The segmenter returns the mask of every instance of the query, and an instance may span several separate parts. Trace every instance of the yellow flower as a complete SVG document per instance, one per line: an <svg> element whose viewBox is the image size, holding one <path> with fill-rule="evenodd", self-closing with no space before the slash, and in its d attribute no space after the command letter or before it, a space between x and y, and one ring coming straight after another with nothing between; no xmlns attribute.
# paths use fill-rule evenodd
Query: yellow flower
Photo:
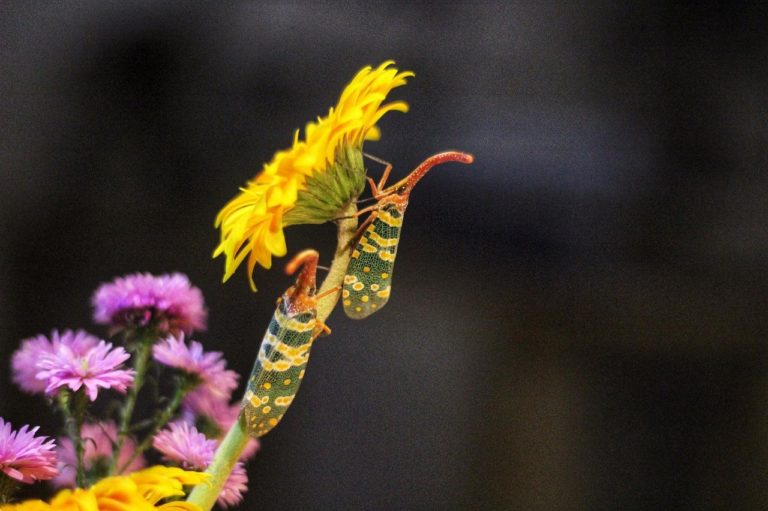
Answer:
<svg viewBox="0 0 768 511"><path fill-rule="evenodd" d="M208 475L199 472L187 471L179 468L158 465L127 475L137 486L138 492L148 501L154 504L160 500L170 497L184 496L183 486L188 485L195 485L208 481Z"/></svg>
<svg viewBox="0 0 768 511"><path fill-rule="evenodd" d="M310 223L323 223L335 218L341 209L362 193L365 181L365 171L362 161L362 145L365 140L377 140L380 134L376 124L383 115L392 110L406 112L409 106L402 100L382 105L391 89L406 84L406 78L413 76L412 71L399 72L388 60L375 69L366 67L359 71L342 93L336 107L330 109L327 116L306 124L303 141L296 130L292 147L276 153L273 158L253 180L219 212L214 226L221 228L221 241L214 253L214 257L224 254L226 258L223 281L227 281L247 256L247 269L251 287L255 291L252 273L257 263L265 268L271 268L272 256L284 256L287 250L283 230L285 226Z"/></svg>
<svg viewBox="0 0 768 511"><path fill-rule="evenodd" d="M181 501L173 501L157 506L158 501L171 497L184 497L183 485L194 485L207 481L208 475L199 472L185 471L175 467L155 466L147 469L124 476L109 477L101 480L88 489L63 490L52 499L50 505L36 499L17 504L0 507L0 511L153 511L157 510L170 511L201 511L197 505Z"/></svg>
<svg viewBox="0 0 768 511"><path fill-rule="evenodd" d="M40 500L29 500L19 504L10 504L0 505L0 511L50 511L51 508L50 505Z"/></svg>

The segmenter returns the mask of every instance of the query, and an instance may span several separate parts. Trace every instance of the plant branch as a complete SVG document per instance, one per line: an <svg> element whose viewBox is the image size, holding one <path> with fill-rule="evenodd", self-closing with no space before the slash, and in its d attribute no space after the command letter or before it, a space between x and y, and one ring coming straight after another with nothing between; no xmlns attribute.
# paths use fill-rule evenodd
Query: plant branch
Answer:
<svg viewBox="0 0 768 511"><path fill-rule="evenodd" d="M120 466L117 473L120 474L128 468L132 462L151 446L155 434L169 422L179 408L184 398L199 382L187 375L179 375L177 381L176 388L170 402L157 416L153 422L152 426L142 441L133 451L127 461Z"/></svg>
<svg viewBox="0 0 768 511"><path fill-rule="evenodd" d="M117 438L114 446L112 458L110 463L109 474L114 475L117 469L117 462L126 438L130 431L131 427L131 422L138 395L143 385L145 375L147 371L148 362L153 342L153 339L149 337L142 337L136 344L136 350L133 362L133 367L135 371L134 381L128 392L125 404L121 411L120 424Z"/></svg>

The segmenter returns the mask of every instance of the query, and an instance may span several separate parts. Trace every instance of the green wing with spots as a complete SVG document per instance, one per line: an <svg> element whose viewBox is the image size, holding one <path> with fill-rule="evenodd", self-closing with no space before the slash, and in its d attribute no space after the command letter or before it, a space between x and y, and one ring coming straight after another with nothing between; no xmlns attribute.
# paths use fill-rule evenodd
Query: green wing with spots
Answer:
<svg viewBox="0 0 768 511"><path fill-rule="evenodd" d="M354 250L344 281L342 296L344 311L351 319L363 319L382 308L389 300L393 270L403 219L404 211L392 203L383 207L361 237Z"/></svg>
<svg viewBox="0 0 768 511"><path fill-rule="evenodd" d="M294 399L304 375L313 341L313 335L316 323L316 314L314 310L292 315L281 301L275 312L264 337L250 377L242 404L242 412L246 419L248 433L255 438L261 437L277 425Z"/></svg>

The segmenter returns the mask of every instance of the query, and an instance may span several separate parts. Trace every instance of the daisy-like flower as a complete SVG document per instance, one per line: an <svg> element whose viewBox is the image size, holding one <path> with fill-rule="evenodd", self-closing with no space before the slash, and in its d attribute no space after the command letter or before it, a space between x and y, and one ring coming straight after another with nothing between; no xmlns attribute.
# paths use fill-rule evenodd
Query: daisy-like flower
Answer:
<svg viewBox="0 0 768 511"><path fill-rule="evenodd" d="M58 472L56 467L57 461L54 441L42 436L34 436L40 427L29 428L26 424L18 431L12 430L12 425L0 417L0 472L13 479L20 482L30 484L38 480L47 480L53 478Z"/></svg>
<svg viewBox="0 0 768 511"><path fill-rule="evenodd" d="M117 428L114 422L108 421L100 423L84 423L81 430L84 446L83 463L85 472L91 476L101 477L107 473L112 456L113 446L116 441L118 434ZM55 487L74 487L76 480L76 466L77 460L75 450L70 438L59 438L58 460L59 475L54 478L52 482ZM136 445L132 438L126 438L119 454L116 466L123 467L130 458ZM144 464L143 456L138 456L126 467L125 472L129 473L143 468Z"/></svg>
<svg viewBox="0 0 768 511"><path fill-rule="evenodd" d="M153 447L161 453L166 461L177 463L184 469L203 470L212 462L218 442L207 438L194 427L184 422L176 422L168 425L167 429L161 431L153 438ZM238 462L231 472L220 493L217 501L221 506L226 507L234 505L242 501L242 495L247 489L247 473L242 462Z"/></svg>
<svg viewBox="0 0 768 511"><path fill-rule="evenodd" d="M41 334L35 337L23 340L21 346L14 354L12 358L12 380L23 390L32 394L44 392L47 385L47 379L37 379L38 368L37 363L46 355L54 354L62 346L66 346L74 353L81 356L97 345L99 340L94 336L82 330L75 331L65 330L60 334L57 330L53 330L49 338Z"/></svg>
<svg viewBox="0 0 768 511"><path fill-rule="evenodd" d="M73 391L77 391L82 387L92 402L97 398L99 388L113 389L123 393L133 381L134 371L120 369L121 364L129 358L129 354L121 347L113 348L112 344L102 341L82 354L73 350L70 346L61 344L55 352L44 354L37 364L39 371L35 378L47 380L46 394L53 395L62 387L67 387Z"/></svg>
<svg viewBox="0 0 768 511"><path fill-rule="evenodd" d="M217 445L217 441L207 439L205 435L186 423L181 421L168 424L167 428L157 433L153 439L153 447L162 454L166 461L175 462L185 469L204 468L212 461Z"/></svg>
<svg viewBox="0 0 768 511"><path fill-rule="evenodd" d="M195 377L199 380L200 384L184 397L184 404L188 407L204 407L213 402L221 401L226 402L230 400L232 392L237 386L239 375L234 371L226 369L226 363L221 352L205 352L201 343L191 340L188 347L185 343L184 336L180 338L170 337L158 343L153 346L153 356L156 361L164 365L177 369Z"/></svg>
<svg viewBox="0 0 768 511"><path fill-rule="evenodd" d="M335 108L331 108L327 116L306 124L303 141L296 130L292 148L275 153L273 158L247 186L219 212L214 226L221 228L221 239L213 257L225 254L224 281L228 280L237 268L246 258L250 285L255 290L252 274L257 263L265 268L270 268L272 255L283 256L287 250L283 232L283 226L309 223L316 224L323 223L335 218L340 210L363 191L365 182L365 171L362 160L362 145L365 140L377 140L380 135L376 124L383 115L392 110L406 112L409 106L404 102L398 101L382 105L391 89L405 84L413 72L399 72L388 60L375 69L364 67L343 91Z"/></svg>
<svg viewBox="0 0 768 511"><path fill-rule="evenodd" d="M205 330L207 311L206 312L202 293L199 288L192 286L187 276L179 273L156 276L146 273L138 273L117 278L112 282L103 284L97 289L92 298L95 322L110 325L113 332L141 329L153 329L159 334L169 333L177 335L181 332L190 333L194 330Z"/></svg>

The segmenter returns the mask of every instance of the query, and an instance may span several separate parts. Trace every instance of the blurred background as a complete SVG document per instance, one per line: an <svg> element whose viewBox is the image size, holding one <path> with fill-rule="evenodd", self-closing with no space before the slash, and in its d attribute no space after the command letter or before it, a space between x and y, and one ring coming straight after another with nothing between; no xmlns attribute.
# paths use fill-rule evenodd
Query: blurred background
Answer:
<svg viewBox="0 0 768 511"><path fill-rule="evenodd" d="M450 148L474 153L474 166L447 165L429 174L413 194L400 247L392 300L384 311L358 323L336 311L329 321L334 334L317 342L303 387L290 411L249 466L250 490L241 509L765 509L768 504L768 231L767 16L762 3L643 2L636 7L606 2L377 3L84 1L75 3L2 2L0 12L0 415L16 424L37 423L51 436L58 426L42 399L29 399L11 384L7 364L20 339L57 328L84 328L104 336L91 322L90 295L100 283L134 271L184 272L203 290L210 312L209 331L195 336L210 349L223 350L231 366L246 378L278 295L291 281L279 270L256 272L259 293L250 293L243 269L222 286L223 261L210 259L219 238L212 221L221 206L310 120L324 114L359 68L391 58L417 76L391 96L410 102L411 112L384 117L382 141L365 145L367 151L392 162L399 178L430 154ZM329 225L288 228L289 251L312 246L329 255L334 245L334 227Z"/></svg>

